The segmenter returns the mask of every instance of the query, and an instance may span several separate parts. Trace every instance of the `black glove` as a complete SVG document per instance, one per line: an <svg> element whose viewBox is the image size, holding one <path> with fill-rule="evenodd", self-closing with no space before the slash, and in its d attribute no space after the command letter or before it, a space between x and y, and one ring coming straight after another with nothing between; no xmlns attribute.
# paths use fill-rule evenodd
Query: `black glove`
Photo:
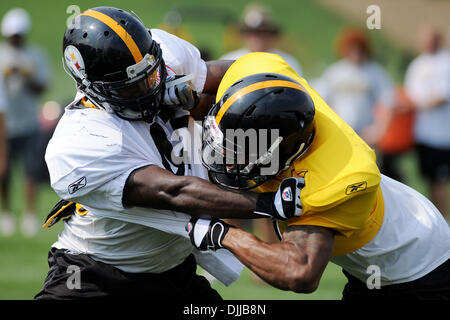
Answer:
<svg viewBox="0 0 450 320"><path fill-rule="evenodd" d="M302 206L300 198L300 193L305 184L304 178L298 178L293 177L282 180L282 181L276 193L264 193L260 194L257 201L255 213L258 214L268 216L280 220L286 220L295 217L299 217L302 213Z"/></svg>
<svg viewBox="0 0 450 320"><path fill-rule="evenodd" d="M55 205L51 210L47 217L43 226L43 228L49 228L62 219L66 219L69 218L75 213L76 209L76 203L67 200L61 199Z"/></svg>
<svg viewBox="0 0 450 320"><path fill-rule="evenodd" d="M210 220L208 219L201 219L192 217L186 226L186 230L188 233L192 244L199 250L204 251L209 249L214 251L220 248L223 248L222 241L227 233L230 227L234 227L218 219L214 218Z"/></svg>
<svg viewBox="0 0 450 320"><path fill-rule="evenodd" d="M186 77L180 77L166 83L166 89L164 97L164 104L170 108L174 109L179 108L186 110L192 110L198 104L199 100L197 93L194 89L191 81Z"/></svg>

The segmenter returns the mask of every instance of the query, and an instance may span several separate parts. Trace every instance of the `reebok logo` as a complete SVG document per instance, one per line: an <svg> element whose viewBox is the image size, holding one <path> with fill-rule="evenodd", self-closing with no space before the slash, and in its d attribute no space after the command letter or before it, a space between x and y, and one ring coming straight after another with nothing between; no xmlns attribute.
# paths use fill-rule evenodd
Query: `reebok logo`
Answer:
<svg viewBox="0 0 450 320"><path fill-rule="evenodd" d="M86 186L87 182L86 176L81 178L72 183L68 186L68 190L69 194L72 194L76 192L82 188Z"/></svg>
<svg viewBox="0 0 450 320"><path fill-rule="evenodd" d="M367 182L365 181L361 182L360 182L347 186L346 191L345 193L348 195L352 193L358 192L366 190L367 186Z"/></svg>

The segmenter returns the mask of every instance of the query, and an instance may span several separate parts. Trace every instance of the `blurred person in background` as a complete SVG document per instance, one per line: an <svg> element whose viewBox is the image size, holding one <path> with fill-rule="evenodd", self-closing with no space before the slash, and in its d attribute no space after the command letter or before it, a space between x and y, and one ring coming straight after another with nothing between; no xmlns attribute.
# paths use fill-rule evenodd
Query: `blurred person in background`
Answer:
<svg viewBox="0 0 450 320"><path fill-rule="evenodd" d="M333 106L334 111L355 130L355 132L364 138L369 144L373 145L378 138L373 129L374 121L374 108L380 104L386 107L393 106L394 88L392 80L383 67L372 59L372 54L368 38L361 30L352 28L344 30L338 37L337 42L337 48L340 60L329 66L323 73L321 77L317 82L317 90L328 104Z"/></svg>
<svg viewBox="0 0 450 320"><path fill-rule="evenodd" d="M448 213L448 190L447 185L450 173L450 85L450 52L442 47L442 35L434 28L428 25L424 25L420 27L419 38L419 43L422 53L412 61L407 70L405 80L406 91L416 106L415 134L420 170L423 176L428 180L430 197L436 206L445 217Z"/></svg>
<svg viewBox="0 0 450 320"><path fill-rule="evenodd" d="M337 39L337 49L340 59L325 70L320 78L315 83L316 90L341 118L346 122L370 145L374 148L384 134L391 119L395 98L395 88L391 78L382 66L373 59L371 47L367 35L362 31L356 28L347 28L340 33ZM379 163L383 173L383 163ZM384 111L376 113L377 108ZM382 161L382 155L378 159Z"/></svg>
<svg viewBox="0 0 450 320"><path fill-rule="evenodd" d="M240 24L240 34L244 44L243 48L225 54L219 59L226 60L235 60L251 52L266 52L278 54L300 75L302 74L302 70L298 61L292 56L287 53L282 51L277 48L282 35L280 26L275 20L269 8L261 4L251 3L244 10Z"/></svg>
<svg viewBox="0 0 450 320"><path fill-rule="evenodd" d="M24 203L24 211L21 224L22 233L29 238L37 233L39 226L35 207L36 197L36 181L35 177L38 173L39 167L35 158L35 139L39 134L38 109L38 101L47 86L49 78L49 72L47 60L41 49L27 44L27 36L31 27L31 21L27 12L20 8L14 8L7 12L3 18L1 26L2 34L6 41L0 45L0 72L4 78L4 86L8 108L6 115L6 130L9 160L8 167L2 180L1 205L1 222L3 234L13 234L15 227L15 222L11 212L11 207L10 203L11 177L12 160L20 160L24 167L25 180Z"/></svg>

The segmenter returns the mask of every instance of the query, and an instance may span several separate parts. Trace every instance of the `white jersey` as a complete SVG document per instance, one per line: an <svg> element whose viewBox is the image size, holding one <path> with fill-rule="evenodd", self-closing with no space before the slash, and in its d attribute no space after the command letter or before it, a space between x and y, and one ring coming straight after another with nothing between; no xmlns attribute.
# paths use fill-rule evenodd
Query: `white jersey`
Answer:
<svg viewBox="0 0 450 320"><path fill-rule="evenodd" d="M412 101L419 107L416 114L415 133L416 141L435 148L450 149L450 126L448 125L450 120L450 52L443 49L434 54L422 54L413 61L408 68L405 78L405 88ZM422 106L429 104L433 100L438 98L447 101L440 106L427 109Z"/></svg>
<svg viewBox="0 0 450 320"><path fill-rule="evenodd" d="M168 270L181 263L194 250L187 233L184 229L190 217L182 213L168 210L147 209L138 207L124 208L122 202L123 190L130 173L139 168L150 165L161 167L176 173L178 168L165 156L160 153L150 133L151 124L141 121L126 121L111 113L93 108L79 108L78 100L67 107L48 145L45 157L49 170L52 187L60 197L82 204L88 212L85 216L74 215L65 224L64 229L53 246L91 255L93 259L110 264L126 272L141 273L145 272L158 273ZM196 48L187 42L160 30L152 30L153 38L161 45L163 56L169 70L176 74L192 74L194 78L193 83L198 92L202 91L206 76L206 65ZM184 175L193 175L203 178L207 178L206 171L199 160L195 164L184 164ZM169 141L176 147L179 143L173 136L175 129L172 125L172 120L164 121L158 117L154 121L162 127ZM232 260L232 265L239 275L241 265ZM189 123L190 130L199 130L190 118ZM224 252L228 259L230 255Z"/></svg>
<svg viewBox="0 0 450 320"><path fill-rule="evenodd" d="M334 257L330 260L340 266L348 272L365 283L372 274L375 267L379 268L381 286L412 281L422 277L430 272L450 258L450 228L441 214L428 199L413 189L382 174L380 183L384 201L384 217L382 225L376 236L368 243L359 249L346 255Z"/></svg>

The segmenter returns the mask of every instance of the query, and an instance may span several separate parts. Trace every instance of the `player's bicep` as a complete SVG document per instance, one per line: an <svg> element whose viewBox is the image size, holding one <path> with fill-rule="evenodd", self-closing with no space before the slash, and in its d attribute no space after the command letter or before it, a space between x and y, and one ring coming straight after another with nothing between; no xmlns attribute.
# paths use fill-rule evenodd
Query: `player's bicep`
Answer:
<svg viewBox="0 0 450 320"><path fill-rule="evenodd" d="M135 206L160 209L173 209L172 199L180 194L182 188L189 182L186 181L193 177L182 176L178 176L169 171L154 165L150 165L138 169L132 172L126 181L123 193L123 205L126 207L131 207Z"/></svg>
<svg viewBox="0 0 450 320"><path fill-rule="evenodd" d="M296 262L300 265L307 265L308 278L317 285L321 277L323 272L331 257L334 244L334 232L330 229L318 226L300 225L302 226L295 225L293 226L288 226L284 232L282 242L290 243L296 252L299 260Z"/></svg>
<svg viewBox="0 0 450 320"><path fill-rule="evenodd" d="M205 84L203 89L203 93L216 93L220 83L224 75L228 69L235 60L214 60L206 62L207 68L207 74Z"/></svg>

